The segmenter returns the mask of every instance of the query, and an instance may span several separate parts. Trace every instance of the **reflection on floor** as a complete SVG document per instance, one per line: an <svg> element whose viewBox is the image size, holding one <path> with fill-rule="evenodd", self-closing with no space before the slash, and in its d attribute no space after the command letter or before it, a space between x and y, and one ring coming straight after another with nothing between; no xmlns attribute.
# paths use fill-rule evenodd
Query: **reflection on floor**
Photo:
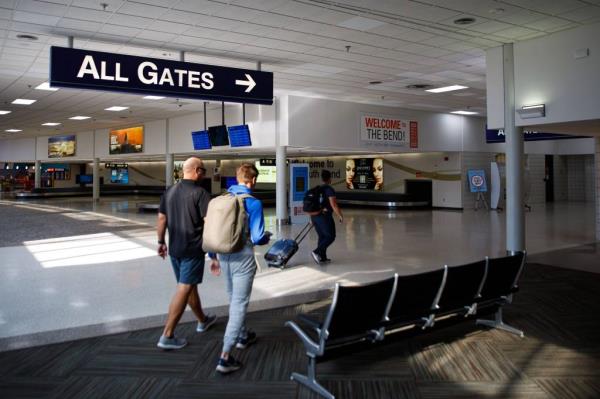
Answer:
<svg viewBox="0 0 600 399"><path fill-rule="evenodd" d="M104 198L96 205L86 198L21 202L0 200L0 218L3 224L0 237L0 350L36 345L160 325L174 289L174 281L169 263L156 256L155 215L138 213L136 204L149 198ZM398 272L404 274L475 260L486 256L498 256L504 253L505 214L468 211L406 211L356 210L346 209L344 224L337 224L337 238L328 255L334 261L326 267L314 265L309 253L316 244L316 233L310 233L288 270L268 269L262 259L267 247L257 248L257 258L263 267L255 279L251 309L256 310L288 305L325 297L335 281L362 283ZM527 245L531 260L551 264L570 265L592 271L599 271L600 266L598 246L577 246L594 242L594 204L580 203L549 206L536 206L527 216ZM222 280L207 273L201 288L203 304L221 314L225 314L227 302ZM285 226L280 230L276 228L273 209L267 209L267 229L274 231L276 237L292 237L302 226Z"/></svg>
<svg viewBox="0 0 600 399"><path fill-rule="evenodd" d="M425 399L476 398L529 399L600 398L600 319L592 315L600 314L600 275L537 264L528 264L521 280L521 289L512 305L505 309L505 321L525 331L525 339L501 331L479 328L469 321L449 326L440 326L417 336L400 336L349 354L339 356L318 365L320 381L339 398L382 399L412 398ZM219 375L214 368L220 351L225 320L220 319L212 330L202 334L195 333L193 322L180 326L180 333L190 340L190 346L179 351L163 352L154 347L161 330L157 328L15 351L0 353L0 397L59 398L194 398L317 399L312 393L288 379L293 371L305 372L306 362L299 339L282 324L300 312L320 314L326 303L321 302L258 312L249 315L248 325L257 332L258 342L245 350L234 353L246 366L228 377Z"/></svg>

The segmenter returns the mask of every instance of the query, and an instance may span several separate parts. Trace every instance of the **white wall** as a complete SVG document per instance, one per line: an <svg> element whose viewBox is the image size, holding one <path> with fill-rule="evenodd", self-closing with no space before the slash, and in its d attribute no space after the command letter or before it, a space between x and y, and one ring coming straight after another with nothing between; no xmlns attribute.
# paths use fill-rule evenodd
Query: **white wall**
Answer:
<svg viewBox="0 0 600 399"><path fill-rule="evenodd" d="M463 121L462 116L355 103L293 96L289 96L289 130L288 135L289 145L295 147L302 147L311 146L317 148L330 148L354 150L360 149L367 150L401 152L444 151L460 151L462 147ZM367 113L393 116L401 119L418 121L418 139L419 145L417 149L366 145L360 141L360 117L362 113Z"/></svg>
<svg viewBox="0 0 600 399"><path fill-rule="evenodd" d="M600 22L526 41L515 43L514 47L515 59L515 107L519 110L523 105L546 104L546 117L522 120L517 114L516 125L526 125L586 120L600 118L600 80L597 75L600 70ZM574 50L589 48L589 57L575 59Z"/></svg>
<svg viewBox="0 0 600 399"><path fill-rule="evenodd" d="M5 162L10 162L35 161L35 138L24 138L22 139L18 139L0 140L0 161ZM47 146L46 148L46 154L47 152Z"/></svg>
<svg viewBox="0 0 600 399"><path fill-rule="evenodd" d="M53 136L43 136L37 138L37 159L39 160L51 162L71 162L85 160L89 160L93 158L93 149L94 131L85 131L87 132L76 133L76 141L75 156L70 157L50 158L48 156L48 139ZM69 134L60 134L61 137Z"/></svg>

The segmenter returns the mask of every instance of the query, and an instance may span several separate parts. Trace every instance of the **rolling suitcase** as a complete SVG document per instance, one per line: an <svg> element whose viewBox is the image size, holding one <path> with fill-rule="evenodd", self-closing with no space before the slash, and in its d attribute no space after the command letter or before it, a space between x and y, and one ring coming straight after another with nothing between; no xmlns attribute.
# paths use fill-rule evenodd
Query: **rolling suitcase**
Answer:
<svg viewBox="0 0 600 399"><path fill-rule="evenodd" d="M287 263L298 250L300 244L313 227L313 226L310 222L306 224L295 238L296 239L281 239L275 242L271 248L265 253L265 259L269 267L277 267L283 269Z"/></svg>

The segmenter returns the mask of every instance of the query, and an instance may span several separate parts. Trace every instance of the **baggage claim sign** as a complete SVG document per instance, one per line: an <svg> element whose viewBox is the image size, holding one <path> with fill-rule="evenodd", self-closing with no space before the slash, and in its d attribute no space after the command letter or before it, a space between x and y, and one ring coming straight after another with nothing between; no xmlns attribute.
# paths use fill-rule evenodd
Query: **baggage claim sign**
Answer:
<svg viewBox="0 0 600 399"><path fill-rule="evenodd" d="M264 104L271 105L273 101L273 74L269 72L224 67L160 59L133 56L52 46L50 54L50 86L112 91L146 95L154 95L230 102Z"/></svg>
<svg viewBox="0 0 600 399"><path fill-rule="evenodd" d="M387 146L414 148L418 148L418 123L414 121L401 120L394 117L390 117L377 115L362 114L360 122L360 136L361 142L368 145Z"/></svg>

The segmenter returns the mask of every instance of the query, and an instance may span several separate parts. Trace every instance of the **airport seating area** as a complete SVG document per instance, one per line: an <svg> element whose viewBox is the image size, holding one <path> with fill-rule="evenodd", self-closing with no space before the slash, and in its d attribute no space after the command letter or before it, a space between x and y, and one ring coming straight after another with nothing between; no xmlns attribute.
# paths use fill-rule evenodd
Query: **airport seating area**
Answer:
<svg viewBox="0 0 600 399"><path fill-rule="evenodd" d="M326 353L337 348L361 343L383 341L387 335L409 329L426 330L434 326L437 320L453 317L461 319L471 319L477 314L495 313L495 320L477 319L475 323L511 332L523 338L523 332L504 323L502 317L502 306L512 303L512 296L518 289L518 281L525 263L525 252L509 256L483 260L463 265L450 267L446 266L442 269L406 276L395 276L361 286L344 286L336 284L331 303L324 319L320 321L303 314L298 315L298 322L290 321L285 323L301 338L308 360L307 376L295 373L290 377L326 399L335 399L333 395L316 380L316 363L321 359L327 359Z"/></svg>

